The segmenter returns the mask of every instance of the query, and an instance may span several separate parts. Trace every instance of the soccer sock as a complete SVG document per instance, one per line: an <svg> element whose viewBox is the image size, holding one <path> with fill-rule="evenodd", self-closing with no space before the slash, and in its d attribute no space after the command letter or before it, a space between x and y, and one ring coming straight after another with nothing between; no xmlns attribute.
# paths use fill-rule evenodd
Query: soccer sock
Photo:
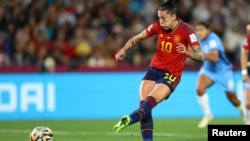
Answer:
<svg viewBox="0 0 250 141"><path fill-rule="evenodd" d="M237 105L237 109L240 111L243 110L243 106L242 103L238 106Z"/></svg>
<svg viewBox="0 0 250 141"><path fill-rule="evenodd" d="M207 93L206 93L202 96L198 96L198 101L201 106L202 109L205 115L210 115L208 114L212 115L211 114L209 103L209 99Z"/></svg>
<svg viewBox="0 0 250 141"><path fill-rule="evenodd" d="M147 119L147 121L141 121L141 132L143 140L144 141L152 141L153 139L153 121L151 111L150 114L144 119L143 120Z"/></svg>
<svg viewBox="0 0 250 141"><path fill-rule="evenodd" d="M239 111L242 117L244 117L246 113L246 110L243 104L242 103L238 106L237 107L237 108Z"/></svg>
<svg viewBox="0 0 250 141"><path fill-rule="evenodd" d="M241 103L240 105L236 107L238 111L241 111L239 112L243 111L243 108Z"/></svg>
<svg viewBox="0 0 250 141"><path fill-rule="evenodd" d="M250 109L247 109L246 112L246 118L247 122L249 122L250 124Z"/></svg>
<svg viewBox="0 0 250 141"><path fill-rule="evenodd" d="M140 126L141 130L141 134L143 139L143 141L152 141L153 139L153 125L152 112L150 112L148 116L142 120L140 122L141 128ZM143 102L142 100L140 103L140 108Z"/></svg>
<svg viewBox="0 0 250 141"><path fill-rule="evenodd" d="M135 123L144 119L150 114L152 109L156 106L157 103L154 97L150 96L148 96L141 105L139 109L138 109L132 113L130 114L130 118L131 120L129 124L130 124L130 125Z"/></svg>

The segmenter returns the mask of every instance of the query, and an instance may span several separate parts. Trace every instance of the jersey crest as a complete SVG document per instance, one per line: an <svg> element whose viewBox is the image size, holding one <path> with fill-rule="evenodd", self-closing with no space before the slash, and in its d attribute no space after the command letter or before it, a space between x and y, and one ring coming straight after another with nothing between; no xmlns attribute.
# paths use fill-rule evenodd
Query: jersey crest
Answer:
<svg viewBox="0 0 250 141"><path fill-rule="evenodd" d="M181 42L180 41L180 35L174 35L174 41L177 43Z"/></svg>

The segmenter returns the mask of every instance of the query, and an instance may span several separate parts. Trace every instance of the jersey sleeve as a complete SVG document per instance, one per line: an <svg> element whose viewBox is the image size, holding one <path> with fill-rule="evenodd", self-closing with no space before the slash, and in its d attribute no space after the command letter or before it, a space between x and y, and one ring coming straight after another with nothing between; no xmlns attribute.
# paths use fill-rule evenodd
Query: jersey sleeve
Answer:
<svg viewBox="0 0 250 141"><path fill-rule="evenodd" d="M199 41L198 40L197 35L196 35L194 30L191 26L184 22L181 22L181 25L180 25L184 31L182 34L185 36L186 36L187 41L190 47L193 47L199 45Z"/></svg>
<svg viewBox="0 0 250 141"><path fill-rule="evenodd" d="M219 50L219 42L217 40L213 39L209 41L209 51L214 50Z"/></svg>
<svg viewBox="0 0 250 141"><path fill-rule="evenodd" d="M189 32L188 35L188 43L191 47L199 45L199 42L197 36L194 32Z"/></svg>
<svg viewBox="0 0 250 141"><path fill-rule="evenodd" d="M250 50L250 45L248 41L245 41L245 42L242 47L247 50Z"/></svg>
<svg viewBox="0 0 250 141"><path fill-rule="evenodd" d="M249 33L246 37L246 39L243 45L242 46L244 49L249 50L250 50L250 35Z"/></svg>
<svg viewBox="0 0 250 141"><path fill-rule="evenodd" d="M247 43L250 44L250 33L248 34L247 35Z"/></svg>
<svg viewBox="0 0 250 141"><path fill-rule="evenodd" d="M152 36L156 34L157 28L159 28L159 26L156 21L155 23L153 23L149 26L148 27L146 30L146 34L149 36Z"/></svg>

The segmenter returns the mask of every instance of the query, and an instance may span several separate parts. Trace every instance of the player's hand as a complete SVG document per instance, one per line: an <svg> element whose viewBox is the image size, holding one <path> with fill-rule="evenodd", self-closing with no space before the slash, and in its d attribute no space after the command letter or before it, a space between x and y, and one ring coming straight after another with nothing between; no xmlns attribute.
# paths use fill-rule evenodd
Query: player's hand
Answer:
<svg viewBox="0 0 250 141"><path fill-rule="evenodd" d="M122 49L116 53L115 56L115 60L118 61L122 60L125 54L125 53L124 49Z"/></svg>
<svg viewBox="0 0 250 141"><path fill-rule="evenodd" d="M187 50L186 46L185 45L181 43L177 43L176 50L178 53L182 54L186 54Z"/></svg>

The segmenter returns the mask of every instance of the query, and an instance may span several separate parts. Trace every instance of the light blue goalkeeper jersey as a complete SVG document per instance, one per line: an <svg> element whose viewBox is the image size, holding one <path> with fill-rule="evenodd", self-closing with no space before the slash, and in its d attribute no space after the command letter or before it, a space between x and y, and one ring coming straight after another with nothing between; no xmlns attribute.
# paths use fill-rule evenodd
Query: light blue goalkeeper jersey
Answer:
<svg viewBox="0 0 250 141"><path fill-rule="evenodd" d="M218 50L219 52L219 60L216 62L215 63L208 60L204 60L202 67L204 69L208 71L215 72L213 73L218 73L232 69L232 65L226 56L222 42L218 36L213 32L211 32L205 40L202 40L200 41L201 49L204 54L208 54L210 51L214 50Z"/></svg>

